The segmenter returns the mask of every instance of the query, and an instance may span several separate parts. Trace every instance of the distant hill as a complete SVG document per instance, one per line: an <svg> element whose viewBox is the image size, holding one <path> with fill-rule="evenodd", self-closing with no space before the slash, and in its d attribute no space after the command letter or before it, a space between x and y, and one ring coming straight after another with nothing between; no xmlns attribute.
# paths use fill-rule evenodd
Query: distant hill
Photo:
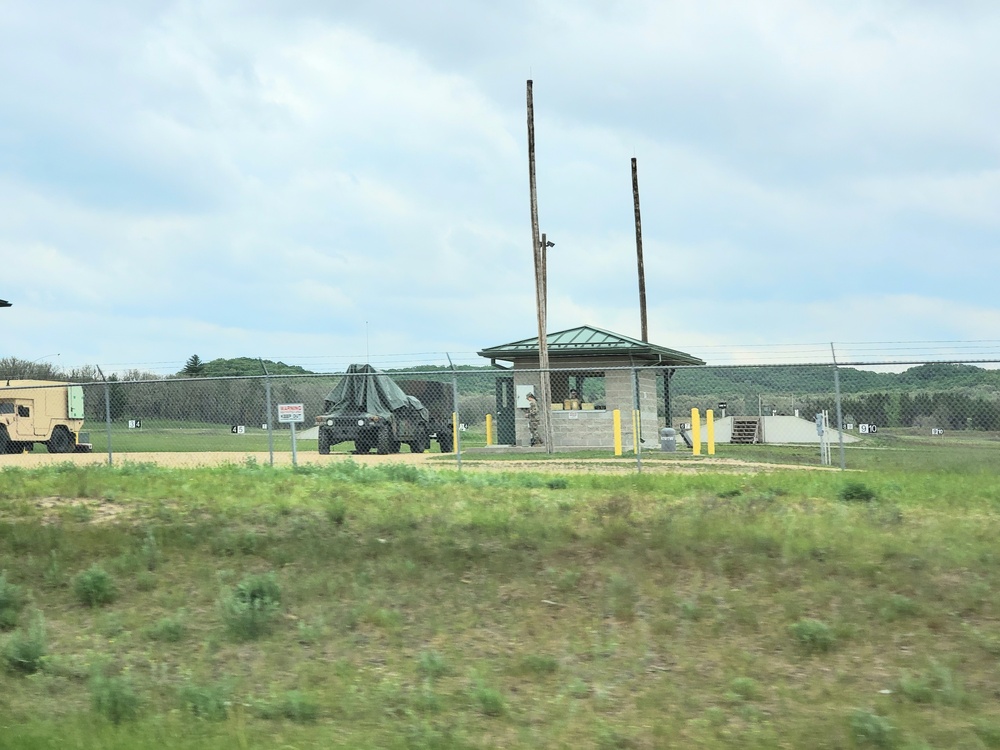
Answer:
<svg viewBox="0 0 1000 750"><path fill-rule="evenodd" d="M219 358L203 363L203 369L199 377L232 377L261 376L265 374L261 364L261 360L257 358L242 357L229 359ZM270 375L297 375L314 374L310 371L298 366L289 365L264 359L263 361ZM177 376L183 376L183 372L179 372Z"/></svg>
<svg viewBox="0 0 1000 750"><path fill-rule="evenodd" d="M743 393L754 391L766 393L789 393L808 394L833 392L833 366L807 365L803 366L780 366L685 368L678 371L674 379L673 389L676 394ZM1000 389L1000 370L990 370L970 365L937 363L914 366L901 373L879 373L848 367L839 368L840 387L843 394L878 392L904 392L970 390L992 391Z"/></svg>

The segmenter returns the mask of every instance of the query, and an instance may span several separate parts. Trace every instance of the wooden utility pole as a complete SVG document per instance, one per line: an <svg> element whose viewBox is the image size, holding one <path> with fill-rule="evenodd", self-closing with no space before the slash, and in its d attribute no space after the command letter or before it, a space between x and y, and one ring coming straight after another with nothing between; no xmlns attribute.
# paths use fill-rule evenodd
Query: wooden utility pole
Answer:
<svg viewBox="0 0 1000 750"><path fill-rule="evenodd" d="M644 269L642 246L641 225L639 193L637 173L637 161L634 156L631 161L634 208L636 242L637 252L640 312L641 320L641 338L642 342L648 342L648 331L645 286Z"/></svg>
<svg viewBox="0 0 1000 750"><path fill-rule="evenodd" d="M533 252L536 293L536 307L538 324L540 391L539 395L545 444L548 454L553 452L551 428L551 394L546 327L547 302L546 291L547 274L546 265L546 242L540 234L538 216L535 165L535 148L533 110L532 79L527 81L527 116L530 200Z"/></svg>

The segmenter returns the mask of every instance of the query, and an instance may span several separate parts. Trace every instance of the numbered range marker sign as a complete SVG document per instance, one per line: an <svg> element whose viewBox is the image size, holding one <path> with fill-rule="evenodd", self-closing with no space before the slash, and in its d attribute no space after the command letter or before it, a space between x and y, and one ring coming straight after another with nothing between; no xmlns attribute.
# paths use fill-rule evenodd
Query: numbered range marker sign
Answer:
<svg viewBox="0 0 1000 750"><path fill-rule="evenodd" d="M141 429L141 420L135 419L128 421L128 429Z"/></svg>
<svg viewBox="0 0 1000 750"><path fill-rule="evenodd" d="M858 430L860 434L873 434L877 433L877 426L874 424L870 424L862 423L858 425Z"/></svg>
<svg viewBox="0 0 1000 750"><path fill-rule="evenodd" d="M233 425L231 428L231 433L235 435L241 435L245 434L245 425Z"/></svg>

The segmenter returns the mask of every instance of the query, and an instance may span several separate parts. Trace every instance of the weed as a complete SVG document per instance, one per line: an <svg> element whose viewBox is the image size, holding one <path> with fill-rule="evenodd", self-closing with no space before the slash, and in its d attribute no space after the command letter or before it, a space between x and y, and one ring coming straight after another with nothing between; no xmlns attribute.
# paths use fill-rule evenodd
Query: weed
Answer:
<svg viewBox="0 0 1000 750"><path fill-rule="evenodd" d="M26 599L22 587L9 583L5 572L0 574L0 630L7 630L15 627L19 618L21 611L25 605Z"/></svg>
<svg viewBox="0 0 1000 750"><path fill-rule="evenodd" d="M299 691L289 691L279 699L268 702L258 702L255 706L255 711L260 718L267 719L277 719L282 718L299 723L308 723L313 722L317 719L319 712L318 704L314 701Z"/></svg>
<svg viewBox="0 0 1000 750"><path fill-rule="evenodd" d="M57 551L54 549L50 551L49 559L49 564L43 575L43 580L46 586L51 589L60 588L65 584L65 572L59 558Z"/></svg>
<svg viewBox="0 0 1000 750"><path fill-rule="evenodd" d="M568 480L564 478L556 478L549 480L546 484L549 489L556 490L560 490L568 488Z"/></svg>
<svg viewBox="0 0 1000 750"><path fill-rule="evenodd" d="M835 635L828 625L818 620L807 618L799 621L790 626L790 632L802 649L808 653L828 652L835 646Z"/></svg>
<svg viewBox="0 0 1000 750"><path fill-rule="evenodd" d="M342 500L336 499L331 501L326 505L325 512L328 520L338 527L343 526L347 518L347 506Z"/></svg>
<svg viewBox="0 0 1000 750"><path fill-rule="evenodd" d="M843 501L851 501L870 502L877 498L877 493L872 489L862 482L856 481L847 481L841 488L838 493L838 497Z"/></svg>
<svg viewBox="0 0 1000 750"><path fill-rule="evenodd" d="M506 708L505 702L501 693L495 689L487 687L481 683L476 685L472 692L472 697L482 713L487 716L496 717L504 715Z"/></svg>
<svg viewBox="0 0 1000 750"><path fill-rule="evenodd" d="M148 628L145 632L146 636L152 640L163 642L175 643L181 641L185 636L187 630L181 615L173 617L164 617Z"/></svg>
<svg viewBox="0 0 1000 750"><path fill-rule="evenodd" d="M156 539L152 530L148 530L142 547L140 551L140 555L143 565L147 571L153 571L157 569L160 564L162 556Z"/></svg>
<svg viewBox="0 0 1000 750"><path fill-rule="evenodd" d="M395 610L383 608L369 610L366 614L365 619L371 624L377 627L392 631L398 629L402 624L403 619L400 613Z"/></svg>
<svg viewBox="0 0 1000 750"><path fill-rule="evenodd" d="M441 654L435 651L422 651L419 657L418 664L418 670L421 674L430 679L435 679L445 675L449 672L449 668Z"/></svg>
<svg viewBox="0 0 1000 750"><path fill-rule="evenodd" d="M302 621L297 623L297 639L300 644L307 645L312 645L321 641L324 635L325 629L325 624L321 619L311 623Z"/></svg>
<svg viewBox="0 0 1000 750"><path fill-rule="evenodd" d="M100 675L96 675L91 682L91 702L94 710L116 725L137 719L140 713L141 701L130 679L124 676L107 677Z"/></svg>
<svg viewBox="0 0 1000 750"><path fill-rule="evenodd" d="M759 695L759 686L757 682L751 678L747 677L741 677L733 680L730 684L730 688L726 695L727 699L732 703L736 703L755 700Z"/></svg>
<svg viewBox="0 0 1000 750"><path fill-rule="evenodd" d="M583 699L588 697L591 693L591 689L589 685L580 678L574 678L568 685L566 690L568 695L577 699Z"/></svg>
<svg viewBox="0 0 1000 750"><path fill-rule="evenodd" d="M914 703L933 704L947 706L959 706L967 702L968 698L961 686L955 679L950 669L935 663L924 674L915 676L904 675L899 681L899 691L906 698Z"/></svg>
<svg viewBox="0 0 1000 750"><path fill-rule="evenodd" d="M888 749L896 746L897 742L895 729L887 719L871 712L860 709L856 709L851 715L849 724L851 733L855 743L862 747L872 747Z"/></svg>
<svg viewBox="0 0 1000 750"><path fill-rule="evenodd" d="M705 613L696 600L687 600L680 603L680 617L687 620L696 621L703 619Z"/></svg>
<svg viewBox="0 0 1000 750"><path fill-rule="evenodd" d="M274 618L280 606L280 588L273 573L263 575L251 575L246 577L230 593L223 595L219 602L222 618L230 635L239 640L253 640L269 632Z"/></svg>
<svg viewBox="0 0 1000 750"><path fill-rule="evenodd" d="M974 725L974 732L986 748L1000 748L1000 724L981 720Z"/></svg>
<svg viewBox="0 0 1000 750"><path fill-rule="evenodd" d="M879 607L878 611L881 618L887 622L891 622L903 617L911 617L920 614L920 608L918 604L910 598L903 595L893 594Z"/></svg>
<svg viewBox="0 0 1000 750"><path fill-rule="evenodd" d="M3 656L9 670L25 674L33 674L41 669L47 650L47 637L45 623L41 613L36 613L34 620L26 631L16 630L5 646L3 652Z"/></svg>
<svg viewBox="0 0 1000 750"><path fill-rule="evenodd" d="M631 580L615 574L610 580L608 589L612 614L619 620L630 621L634 619L636 607L638 600L638 593L635 585Z"/></svg>
<svg viewBox="0 0 1000 750"><path fill-rule="evenodd" d="M610 726L602 722L597 728L595 732L596 747L600 750L627 750L636 746L634 739L613 726Z"/></svg>
<svg viewBox="0 0 1000 750"><path fill-rule="evenodd" d="M77 575L73 581L74 593L81 604L91 607L95 607L110 603L117 598L117 588L111 576L101 567L95 563L88 569Z"/></svg>
<svg viewBox="0 0 1000 750"><path fill-rule="evenodd" d="M517 673L534 675L539 677L553 674L558 670L559 664L558 660L550 656L538 655L531 654L523 657L519 662L516 669Z"/></svg>
<svg viewBox="0 0 1000 750"><path fill-rule="evenodd" d="M583 574L578 570L568 570L561 572L551 568L546 571L555 588L561 592L567 592L576 590Z"/></svg>
<svg viewBox="0 0 1000 750"><path fill-rule="evenodd" d="M201 685L189 682L180 688L178 696L182 706L194 716L211 721L221 721L226 719L230 702L230 688L225 684Z"/></svg>

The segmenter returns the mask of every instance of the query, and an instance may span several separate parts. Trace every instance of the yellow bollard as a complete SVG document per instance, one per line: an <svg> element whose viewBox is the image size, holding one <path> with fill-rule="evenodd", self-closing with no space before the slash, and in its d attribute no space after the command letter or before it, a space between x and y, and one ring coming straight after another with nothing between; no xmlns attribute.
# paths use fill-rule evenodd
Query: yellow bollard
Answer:
<svg viewBox="0 0 1000 750"><path fill-rule="evenodd" d="M711 408L706 411L707 450L708 455L715 455L715 439L714 416L714 412Z"/></svg>
<svg viewBox="0 0 1000 750"><path fill-rule="evenodd" d="M486 414L486 445L490 447L493 443L492 426L492 414Z"/></svg>
<svg viewBox="0 0 1000 750"><path fill-rule="evenodd" d="M692 440L693 446L692 451L692 455L701 455L701 436L700 413L697 408L692 408L691 413L691 420Z"/></svg>
<svg viewBox="0 0 1000 750"><path fill-rule="evenodd" d="M622 445L621 422L621 414L620 410L616 409L613 412L613 425L614 447L614 456L622 456Z"/></svg>
<svg viewBox="0 0 1000 750"><path fill-rule="evenodd" d="M637 455L639 450L639 414L638 410L633 409L632 418L633 442L633 453Z"/></svg>
<svg viewBox="0 0 1000 750"><path fill-rule="evenodd" d="M458 413L453 411L452 419L453 441L453 452L457 453L458 449Z"/></svg>

